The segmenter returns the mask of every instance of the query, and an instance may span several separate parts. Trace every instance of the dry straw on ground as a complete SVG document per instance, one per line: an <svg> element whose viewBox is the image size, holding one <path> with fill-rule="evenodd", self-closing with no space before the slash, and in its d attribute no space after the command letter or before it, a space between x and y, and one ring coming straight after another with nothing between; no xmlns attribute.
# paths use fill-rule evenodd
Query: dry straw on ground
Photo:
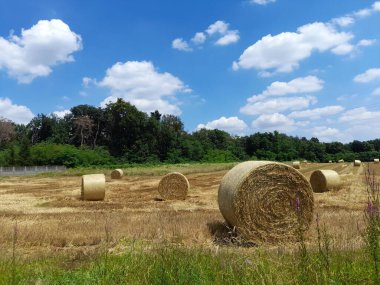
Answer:
<svg viewBox="0 0 380 285"><path fill-rule="evenodd" d="M294 161L292 164L293 168L298 169L302 168L301 167L301 165L299 161Z"/></svg>
<svg viewBox="0 0 380 285"><path fill-rule="evenodd" d="M190 185L186 177L182 174L177 172L173 172L166 175L160 180L158 187L158 191L162 197L166 200L185 200L190 187Z"/></svg>
<svg viewBox="0 0 380 285"><path fill-rule="evenodd" d="M294 240L300 232L306 231L309 227L313 216L314 201L311 185L301 173L287 165L280 163L265 161L248 161L239 164L230 170L223 178L219 188L218 197L219 208L226 221L232 226L236 227L245 239L258 243L265 241L270 242L285 241Z"/></svg>
<svg viewBox="0 0 380 285"><path fill-rule="evenodd" d="M83 175L82 178L81 199L84 200L95 201L104 200L105 196L105 175L103 174L92 174L88 175Z"/></svg>
<svg viewBox="0 0 380 285"><path fill-rule="evenodd" d="M360 166L361 165L361 161L359 160L355 160L354 162L354 166Z"/></svg>
<svg viewBox="0 0 380 285"><path fill-rule="evenodd" d="M334 189L338 189L342 184L341 178L337 172L333 170L316 170L311 174L310 181L313 191L319 193L329 191Z"/></svg>
<svg viewBox="0 0 380 285"><path fill-rule="evenodd" d="M379 164L380 160L379 162L379 159L374 159L374 163L377 164Z"/></svg>
<svg viewBox="0 0 380 285"><path fill-rule="evenodd" d="M120 179L122 178L124 174L122 169L116 169L112 171L111 174L111 178L114 179Z"/></svg>

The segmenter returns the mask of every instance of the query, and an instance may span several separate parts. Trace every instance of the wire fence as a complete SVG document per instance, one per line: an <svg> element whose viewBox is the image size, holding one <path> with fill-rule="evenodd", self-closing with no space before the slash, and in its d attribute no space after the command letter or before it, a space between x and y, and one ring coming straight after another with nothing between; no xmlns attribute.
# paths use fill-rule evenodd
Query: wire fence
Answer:
<svg viewBox="0 0 380 285"><path fill-rule="evenodd" d="M29 175L47 172L62 172L66 170L66 166L61 166L54 165L52 166L23 166L5 167L1 167L0 165L0 176L12 176Z"/></svg>

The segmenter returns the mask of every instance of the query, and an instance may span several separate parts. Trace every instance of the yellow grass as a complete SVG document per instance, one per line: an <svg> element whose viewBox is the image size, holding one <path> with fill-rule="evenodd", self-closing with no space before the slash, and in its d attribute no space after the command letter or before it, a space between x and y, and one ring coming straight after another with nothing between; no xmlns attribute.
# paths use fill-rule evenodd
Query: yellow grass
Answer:
<svg viewBox="0 0 380 285"><path fill-rule="evenodd" d="M52 253L67 252L91 252L105 240L108 234L114 242L121 241L141 240L151 243L163 242L211 246L216 244L215 240L222 240L228 232L223 227L224 220L219 211L217 201L217 193L220 182L227 170L204 173L193 173L187 175L192 188L186 201L162 201L157 191L157 186L161 176L125 176L119 180L107 179L107 195L105 201L91 202L79 200L81 178L76 176L68 177L14 177L0 180L0 247L9 249L12 242L12 235L16 221L18 229L17 249L31 255L40 251ZM341 175L343 186L338 190L325 193L315 193L315 212L313 222L306 236L308 242L315 241L317 237L315 223L316 215L319 215L321 224L325 224L333 239L334 245L339 248L357 248L363 245L360 230L363 226L363 210L367 202L365 186L363 182L364 166L356 167L348 163L332 164L307 164L300 171L308 178L314 169L333 169ZM372 165L379 175L380 165ZM286 248L293 248L290 243Z"/></svg>

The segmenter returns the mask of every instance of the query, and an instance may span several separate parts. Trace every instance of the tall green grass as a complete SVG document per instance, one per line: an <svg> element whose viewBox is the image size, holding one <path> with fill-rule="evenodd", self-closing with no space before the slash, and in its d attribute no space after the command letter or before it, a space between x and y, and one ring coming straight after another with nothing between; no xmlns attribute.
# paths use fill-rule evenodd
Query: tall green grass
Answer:
<svg viewBox="0 0 380 285"><path fill-rule="evenodd" d="M238 249L222 249L188 248L162 245L157 248L148 250L138 249L126 252L120 255L101 254L91 260L69 261L62 258L42 258L34 260L19 261L12 265L12 261L0 260L0 284L92 284L376 284L371 277L371 268L368 264L369 258L365 251L345 252L331 252L330 269L329 275L320 273L324 271L318 252L309 253L308 264L304 264L307 270L301 272L298 265L299 261L298 254L281 254L257 249L250 252L243 253Z"/></svg>

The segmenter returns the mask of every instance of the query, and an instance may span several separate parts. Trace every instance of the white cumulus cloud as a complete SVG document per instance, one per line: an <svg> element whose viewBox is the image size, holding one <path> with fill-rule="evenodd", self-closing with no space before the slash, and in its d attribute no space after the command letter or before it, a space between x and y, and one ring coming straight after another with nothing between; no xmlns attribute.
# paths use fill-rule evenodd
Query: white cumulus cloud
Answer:
<svg viewBox="0 0 380 285"><path fill-rule="evenodd" d="M313 93L319 91L323 89L324 81L315 76L309 76L303 77L296 78L288 82L284 82L276 81L266 88L261 94L255 95L247 99L248 102L253 103L264 99L271 96L281 96L289 94Z"/></svg>
<svg viewBox="0 0 380 285"><path fill-rule="evenodd" d="M349 41L354 37L351 33L345 32L339 32L331 25L324 23L317 22L299 27L296 32L284 32L274 36L270 35L265 36L261 39L246 49L240 57L238 61L233 63L233 67L235 70L239 68L249 69L254 68L260 70L274 70L277 72L290 72L297 68L301 61L311 56L314 51L322 52L331 51L338 54L350 53L350 46Z"/></svg>
<svg viewBox="0 0 380 285"><path fill-rule="evenodd" d="M376 40L372 39L362 39L362 41L361 39L357 45L360 46L370 46L376 43Z"/></svg>
<svg viewBox="0 0 380 285"><path fill-rule="evenodd" d="M56 111L52 113L59 118L64 118L66 115L71 113L71 111L67 109L68 110Z"/></svg>
<svg viewBox="0 0 380 285"><path fill-rule="evenodd" d="M367 83L376 80L380 79L380 68L372 68L370 69L369 69L363 73L358 75L354 78L354 81L358 83Z"/></svg>
<svg viewBox="0 0 380 285"><path fill-rule="evenodd" d="M278 98L261 101L253 103L248 103L240 109L240 112L247 115L256 115L281 112L289 110L291 111L296 110L300 110L308 107L312 104L316 103L317 99L313 96L307 96L303 97L292 97Z"/></svg>
<svg viewBox="0 0 380 285"><path fill-rule="evenodd" d="M251 0L250 2L251 4L266 5L270 3L273 3L277 1L275 0Z"/></svg>
<svg viewBox="0 0 380 285"><path fill-rule="evenodd" d="M311 109L300 111L295 111L289 114L288 117L291 118L297 119L301 118L312 119L318 119L325 116L329 116L334 115L343 111L345 109L341 106L337 105L333 106L328 106L320 108Z"/></svg>
<svg viewBox="0 0 380 285"><path fill-rule="evenodd" d="M193 42L196 44L203 44L206 40L206 35L202 32L197 32L191 40Z"/></svg>
<svg viewBox="0 0 380 285"><path fill-rule="evenodd" d="M6 39L0 36L0 69L6 70L10 77L17 79L19 83L27 84L31 82L37 77L48 76L52 71L52 67L62 63L75 61L72 54L82 48L82 42L81 37L72 31L68 25L61 20L57 19L51 20L41 20L29 29L23 29L20 36L13 35Z"/></svg>
<svg viewBox="0 0 380 285"><path fill-rule="evenodd" d="M192 50L189 46L187 42L181 38L177 38L172 41L172 48L182 51L190 51Z"/></svg>
<svg viewBox="0 0 380 285"><path fill-rule="evenodd" d="M357 124L362 124L364 120L365 121L374 121L378 126L378 123L377 123L380 118L380 112L376 111L375 112L371 111L369 111L364 107L360 107L348 111L342 114L342 115L339 119L340 122L346 123Z"/></svg>
<svg viewBox="0 0 380 285"><path fill-rule="evenodd" d="M227 32L227 34L222 37L215 42L216 45L224 46L227 45L237 42L240 38L240 37L237 30L232 31Z"/></svg>
<svg viewBox="0 0 380 285"><path fill-rule="evenodd" d="M336 139L336 136L339 136L340 132L338 129L324 126L313 127L312 132L313 136L317 137L320 141L330 141L334 140L335 137Z"/></svg>
<svg viewBox="0 0 380 285"><path fill-rule="evenodd" d="M152 62L146 61L128 61L124 63L118 62L106 71L106 75L98 84L99 86L109 88L111 92L110 96L103 101L102 106L108 102L114 102L118 98L122 98L134 105L141 110L147 112L158 110L162 113L178 115L181 113L178 102L175 97L177 93L191 92L191 90L178 78L167 72L161 73L157 71Z"/></svg>
<svg viewBox="0 0 380 285"><path fill-rule="evenodd" d="M197 126L197 130L204 129L202 128L209 129L217 129L225 131L231 134L235 134L239 135L244 134L248 127L246 123L238 118L239 117L231 117L227 118L223 116L222 117L216 120L209 122L205 124L200 124Z"/></svg>
<svg viewBox="0 0 380 285"><path fill-rule="evenodd" d="M296 129L296 125L295 121L280 113L275 113L271 114L265 114L261 115L256 119L252 122L252 126L254 129L258 129L260 131L274 131L276 130L282 132L287 132L292 131Z"/></svg>
<svg viewBox="0 0 380 285"><path fill-rule="evenodd" d="M9 98L1 98L0 96L0 117L2 117L10 120L16 123L21 124L25 124L29 123L31 119L33 119L34 115L30 109L28 107L20 105L14 104L12 102Z"/></svg>

